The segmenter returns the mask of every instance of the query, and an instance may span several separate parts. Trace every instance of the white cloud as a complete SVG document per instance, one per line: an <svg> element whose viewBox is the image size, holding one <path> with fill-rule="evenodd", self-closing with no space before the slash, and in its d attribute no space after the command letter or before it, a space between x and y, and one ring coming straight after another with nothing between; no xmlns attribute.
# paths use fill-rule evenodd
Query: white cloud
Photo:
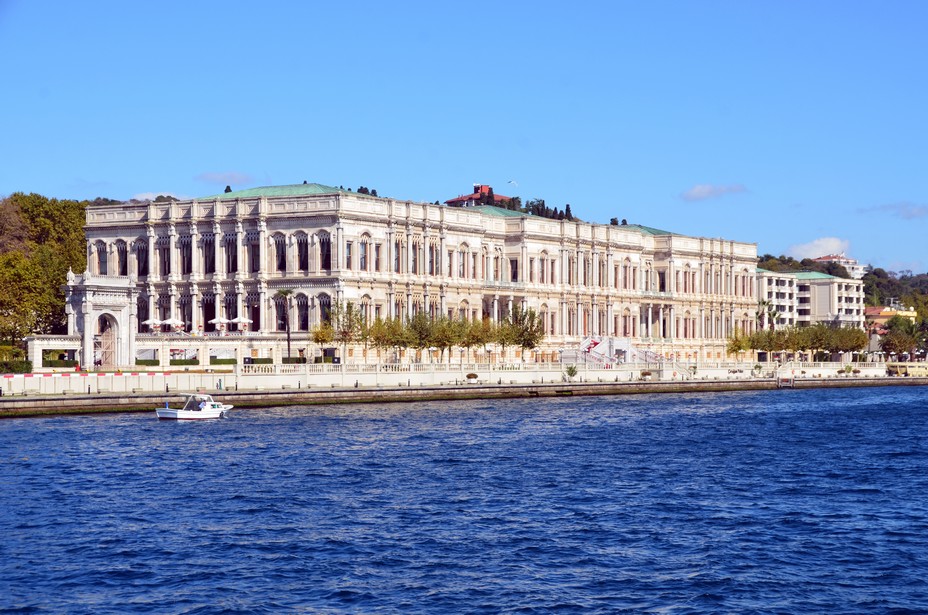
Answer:
<svg viewBox="0 0 928 615"><path fill-rule="evenodd" d="M253 177L245 173L235 172L205 172L195 176L195 180L206 183L220 185L240 186L249 184L253 182Z"/></svg>
<svg viewBox="0 0 928 615"><path fill-rule="evenodd" d="M894 216L906 220L910 220L922 218L928 216L928 206L915 204L908 202L887 204L866 208L859 210L862 213L876 212Z"/></svg>
<svg viewBox="0 0 928 615"><path fill-rule="evenodd" d="M686 201L699 201L721 197L730 194L734 194L747 192L746 186L740 184L724 185L698 184L681 194L681 198Z"/></svg>
<svg viewBox="0 0 928 615"><path fill-rule="evenodd" d="M823 237L804 244L798 244L790 246L787 250L787 254L798 260L806 258L815 258L827 255L847 253L850 247L850 241L834 237Z"/></svg>

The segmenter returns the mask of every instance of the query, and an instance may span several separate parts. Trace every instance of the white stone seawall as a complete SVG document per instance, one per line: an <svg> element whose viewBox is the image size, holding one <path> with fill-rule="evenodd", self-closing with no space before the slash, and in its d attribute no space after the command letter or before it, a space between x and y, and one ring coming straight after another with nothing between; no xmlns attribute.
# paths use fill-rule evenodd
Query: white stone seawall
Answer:
<svg viewBox="0 0 928 615"><path fill-rule="evenodd" d="M196 371L179 368L173 371L91 372L62 371L31 374L5 374L0 386L3 396L170 393L199 390L217 393L223 391L278 391L316 389L438 386L451 384L520 385L563 383L742 381L762 379L791 378L797 380L856 378L873 378L887 376L884 363L793 363L783 364L730 363L684 364L670 363L595 365L577 365L574 376L568 376L569 366L555 363L514 363L510 364L392 364L368 365L299 364L247 365L228 370Z"/></svg>

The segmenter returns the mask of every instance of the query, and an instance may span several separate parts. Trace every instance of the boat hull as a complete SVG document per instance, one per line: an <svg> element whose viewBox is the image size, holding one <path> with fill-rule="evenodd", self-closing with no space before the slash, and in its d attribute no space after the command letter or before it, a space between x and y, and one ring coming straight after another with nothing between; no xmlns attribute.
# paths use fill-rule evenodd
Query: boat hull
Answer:
<svg viewBox="0 0 928 615"><path fill-rule="evenodd" d="M226 410L221 408L190 411L186 410L167 408L156 408L157 417L161 420L210 420L222 418L226 415Z"/></svg>

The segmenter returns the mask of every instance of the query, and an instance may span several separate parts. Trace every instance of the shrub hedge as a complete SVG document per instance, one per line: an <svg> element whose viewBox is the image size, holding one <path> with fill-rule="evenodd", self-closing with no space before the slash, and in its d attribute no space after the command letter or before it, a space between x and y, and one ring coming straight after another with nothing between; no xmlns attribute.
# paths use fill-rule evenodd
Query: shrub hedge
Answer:
<svg viewBox="0 0 928 615"><path fill-rule="evenodd" d="M0 361L0 373L30 373L32 370L32 361L20 359L21 360L8 360Z"/></svg>

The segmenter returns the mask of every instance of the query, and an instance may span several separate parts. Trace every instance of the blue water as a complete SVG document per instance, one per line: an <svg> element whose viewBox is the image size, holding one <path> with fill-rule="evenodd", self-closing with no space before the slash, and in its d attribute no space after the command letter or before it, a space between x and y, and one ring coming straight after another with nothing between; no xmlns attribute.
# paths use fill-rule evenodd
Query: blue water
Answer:
<svg viewBox="0 0 928 615"><path fill-rule="evenodd" d="M159 422L150 414L0 420L0 611L95 613L158 612L212 613L297 612L326 613L604 613L627 612L712 613L876 613L928 612L928 388L897 388L615 397L235 410L231 419L198 423Z"/></svg>

